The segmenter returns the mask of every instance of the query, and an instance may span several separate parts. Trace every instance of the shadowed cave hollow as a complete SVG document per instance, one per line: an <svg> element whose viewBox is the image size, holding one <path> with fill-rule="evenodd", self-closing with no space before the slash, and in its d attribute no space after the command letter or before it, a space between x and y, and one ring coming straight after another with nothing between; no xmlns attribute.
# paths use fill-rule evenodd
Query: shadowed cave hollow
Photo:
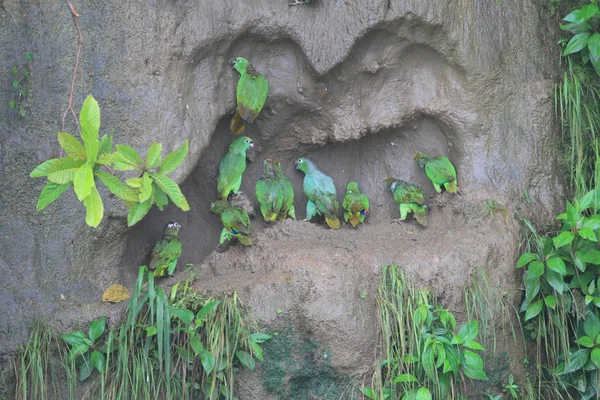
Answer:
<svg viewBox="0 0 600 400"><path fill-rule="evenodd" d="M371 203L371 211L368 218L369 224L386 223L399 217L398 207L394 202L383 181L389 175L420 185L427 198L435 194L434 189L423 171L413 159L414 152L421 151L430 155L445 154L453 160L460 176L460 152L455 147L458 135L435 117L419 116L400 127L371 133L357 140L320 146L298 144L295 150L281 148L279 138L285 134L263 141L259 131L260 119L244 133L253 138L255 145L248 153L247 168L243 176L242 191L248 194L255 207L256 217L252 220L254 233L265 228L254 193L254 186L262 175L264 158L271 158L281 161L286 176L292 181L295 192L296 216L298 220L305 218L307 200L302 188L303 174L294 168L294 161L299 157L307 157L314 161L319 168L334 179L342 218L342 202L348 181L358 181L361 190L368 195ZM229 130L230 115L226 115L220 121L207 148L203 152L195 169L180 186L189 203L192 211L184 212L172 207L162 212L155 209L133 229L125 254L124 264L131 266L147 263L154 243L161 237L163 225L172 220L178 220L183 226L181 237L184 251L179 263L180 268L187 263L199 264L217 245L222 227L218 216L209 212L209 203L217 198L216 185L219 163L233 138ZM320 225L318 229L329 229L324 225ZM435 221L435 217L430 215L430 220ZM348 224L341 229L350 229ZM312 221L320 221L318 216Z"/></svg>

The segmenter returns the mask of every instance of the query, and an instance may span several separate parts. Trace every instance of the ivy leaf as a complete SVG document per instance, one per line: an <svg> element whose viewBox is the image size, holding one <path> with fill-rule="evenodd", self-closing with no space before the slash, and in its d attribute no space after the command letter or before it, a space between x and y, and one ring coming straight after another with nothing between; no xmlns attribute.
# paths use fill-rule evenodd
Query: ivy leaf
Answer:
<svg viewBox="0 0 600 400"><path fill-rule="evenodd" d="M106 317L103 317L98 319L91 322L89 328L88 333L89 339L93 342L91 343L95 343L98 338L104 333L106 326Z"/></svg>
<svg viewBox="0 0 600 400"><path fill-rule="evenodd" d="M139 203L144 202L149 199L152 195L152 181L147 172L144 172L141 179L141 183L139 195Z"/></svg>
<svg viewBox="0 0 600 400"><path fill-rule="evenodd" d="M569 54L575 53L580 51L587 46L589 37L591 36L591 32L583 32L573 36L567 45L562 55L565 56Z"/></svg>
<svg viewBox="0 0 600 400"><path fill-rule="evenodd" d="M99 225L103 217L104 208L103 207L103 203L98 191L95 185L92 185L91 191L89 195L83 200L83 203L86 208L86 223L90 226L95 228Z"/></svg>
<svg viewBox="0 0 600 400"><path fill-rule="evenodd" d="M546 296L544 299L546 306L552 309L555 309L556 305L556 299L554 296L550 295L551 296Z"/></svg>
<svg viewBox="0 0 600 400"><path fill-rule="evenodd" d="M105 363L105 359L103 354L100 352L96 350L94 350L91 355L91 363L96 370L100 373L102 373L104 368Z"/></svg>
<svg viewBox="0 0 600 400"><path fill-rule="evenodd" d="M58 132L58 140L61 147L69 157L75 160L86 160L86 151L84 147L79 140L72 135L68 133L62 132Z"/></svg>
<svg viewBox="0 0 600 400"><path fill-rule="evenodd" d="M90 164L87 162L80 167L75 175L73 182L74 186L74 190L79 200L82 201L89 196L91 192L94 185L94 178L93 171Z"/></svg>
<svg viewBox="0 0 600 400"><path fill-rule="evenodd" d="M42 190L40 194L36 208L37 212L45 208L50 204L58 199L71 185L71 183L57 184L53 182L48 182Z"/></svg>
<svg viewBox="0 0 600 400"><path fill-rule="evenodd" d="M574 234L573 233L569 231L565 231L556 237L552 239L555 247L558 249L572 242L574 238Z"/></svg>
<svg viewBox="0 0 600 400"><path fill-rule="evenodd" d="M591 350L587 349L580 349L571 354L569 358L569 362L565 366L564 370L562 374L570 373L576 371L580 369L585 365L589 358Z"/></svg>
<svg viewBox="0 0 600 400"><path fill-rule="evenodd" d="M141 220L149 211L152 205L152 200L150 199L142 203L132 203L130 210L128 214L128 226L132 226Z"/></svg>
<svg viewBox="0 0 600 400"><path fill-rule="evenodd" d="M543 305L542 300L539 300L528 306L525 315L525 321L527 321L537 316L541 311L543 307Z"/></svg>
<svg viewBox="0 0 600 400"><path fill-rule="evenodd" d="M113 160L115 164L115 168L122 171L131 170L139 170L143 168L144 164L142 159L138 152L131 146L118 144L116 146L116 152L113 157Z"/></svg>
<svg viewBox="0 0 600 400"><path fill-rule="evenodd" d="M598 240L594 232L591 228L587 227L583 228L582 228L578 231L578 235L583 238L590 241L597 242Z"/></svg>
<svg viewBox="0 0 600 400"><path fill-rule="evenodd" d="M566 275L567 271L566 270L566 266L563 260L557 257L551 257L546 261L546 265L547 265L549 269L561 275L562 276Z"/></svg>
<svg viewBox="0 0 600 400"><path fill-rule="evenodd" d="M248 368L251 371L253 371L255 367L255 361L253 357L248 353L245 351L241 351L241 350L236 352L236 355L244 367Z"/></svg>
<svg viewBox="0 0 600 400"><path fill-rule="evenodd" d="M133 202L137 202L139 198L138 192L134 189L124 184L116 177L106 172L102 171L95 171L94 173L103 183L111 192L121 199L125 201Z"/></svg>
<svg viewBox="0 0 600 400"><path fill-rule="evenodd" d="M594 340L588 336L582 336L582 337L576 340L576 343L587 348L591 348L594 347Z"/></svg>
<svg viewBox="0 0 600 400"><path fill-rule="evenodd" d="M81 136L86 146L93 142L97 142L100 125L100 109L96 100L90 95L84 101L80 114L80 122Z"/></svg>
<svg viewBox="0 0 600 400"><path fill-rule="evenodd" d="M150 169L158 167L161 163L161 159L162 145L161 143L153 142L150 146L147 153L146 160L146 168Z"/></svg>
<svg viewBox="0 0 600 400"><path fill-rule="evenodd" d="M600 322L594 313L588 312L586 315L584 323L584 333L588 336L592 338L597 338L600 333Z"/></svg>
<svg viewBox="0 0 600 400"><path fill-rule="evenodd" d="M160 187L154 183L152 183L153 192L153 199L160 211L163 211L164 207L168 205L168 197Z"/></svg>
<svg viewBox="0 0 600 400"><path fill-rule="evenodd" d="M184 160L189 150L189 141L186 139L182 145L178 148L165 157L160 166L159 173L163 175L166 175L174 171Z"/></svg>
<svg viewBox="0 0 600 400"><path fill-rule="evenodd" d="M488 378L483 369L483 361L479 355L469 350L464 350L464 363L462 363L463 369L466 376L472 379L483 380L487 382Z"/></svg>
<svg viewBox="0 0 600 400"><path fill-rule="evenodd" d="M179 187L174 181L167 177L161 174L149 173L149 175L153 178L155 182L169 197L174 204L178 207L184 211L189 211L190 207L181 191Z"/></svg>

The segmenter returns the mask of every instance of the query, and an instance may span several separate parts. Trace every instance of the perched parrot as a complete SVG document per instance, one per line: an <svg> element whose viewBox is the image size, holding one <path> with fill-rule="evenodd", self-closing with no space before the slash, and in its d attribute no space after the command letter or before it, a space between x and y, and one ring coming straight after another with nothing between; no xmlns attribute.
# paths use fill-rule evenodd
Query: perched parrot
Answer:
<svg viewBox="0 0 600 400"><path fill-rule="evenodd" d="M242 182L242 175L246 168L246 153L248 149L254 146L253 141L245 136L234 139L230 145L227 153L220 162L218 180L218 194L222 200L226 200L231 192L238 193L240 187Z"/></svg>
<svg viewBox="0 0 600 400"><path fill-rule="evenodd" d="M276 178L279 185L282 189L282 193L283 199L280 211L277 217L280 221L284 220L289 215L292 219L296 218L295 214L294 199L294 191L293 186L291 182L283 173L281 165L277 162L276 166L275 171Z"/></svg>
<svg viewBox="0 0 600 400"><path fill-rule="evenodd" d="M220 244L223 244L227 240L231 240L232 237L236 237L243 245L248 246L252 245L251 232L251 224L250 219L246 211L242 207L229 205L226 201L218 200L210 204L210 209L212 213L220 214L220 218L224 228L220 237Z"/></svg>
<svg viewBox="0 0 600 400"><path fill-rule="evenodd" d="M324 215L327 223L330 228L335 230L340 229L340 223L337 215L338 209L338 203L336 195L336 190L332 178L319 171L313 162L305 158L298 158L295 163L296 168L305 173L303 184L304 193L308 198L306 220L310 220L314 215Z"/></svg>
<svg viewBox="0 0 600 400"><path fill-rule="evenodd" d="M420 187L392 177L385 179L386 186L392 192L394 200L399 206L400 216L400 220L405 220L407 216L408 212L413 212L416 219L422 226L427 226L426 206L423 193Z"/></svg>
<svg viewBox="0 0 600 400"><path fill-rule="evenodd" d="M236 90L237 110L231 122L230 127L232 133L237 135L244 131L246 124L253 122L259 114L265 103L269 88L268 82L265 77L255 70L248 60L238 57L231 61L232 66L240 75Z"/></svg>
<svg viewBox="0 0 600 400"><path fill-rule="evenodd" d="M349 222L354 228L360 223L364 222L366 216L369 210L369 201L366 195L360 192L357 182L349 182L347 188L346 194L343 201L344 215L344 221Z"/></svg>
<svg viewBox="0 0 600 400"><path fill-rule="evenodd" d="M263 177L256 183L255 190L255 194L260 206L261 212L265 221L270 222L275 220L280 212L283 201L283 188L277 180L276 173L276 168L279 167L279 162L269 159L264 160L263 173Z"/></svg>
<svg viewBox="0 0 600 400"><path fill-rule="evenodd" d="M438 193L442 192L442 186L450 193L458 193L456 172L454 167L446 156L429 157L420 152L414 154L414 158L425 171L427 176L432 182L435 189Z"/></svg>
<svg viewBox="0 0 600 400"><path fill-rule="evenodd" d="M182 245L179 239L179 230L181 229L181 225L177 222L169 222L164 229L162 240L156 244L153 250L149 267L150 270L154 270L154 277L160 277L164 276L166 271L169 276L173 274L176 268L178 260L182 251Z"/></svg>

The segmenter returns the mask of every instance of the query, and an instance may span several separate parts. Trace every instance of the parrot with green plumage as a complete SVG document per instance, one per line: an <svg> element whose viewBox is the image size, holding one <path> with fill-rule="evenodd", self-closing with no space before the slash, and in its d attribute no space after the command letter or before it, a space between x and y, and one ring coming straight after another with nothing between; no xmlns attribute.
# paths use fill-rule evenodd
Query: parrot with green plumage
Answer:
<svg viewBox="0 0 600 400"><path fill-rule="evenodd" d="M223 228L220 238L220 244L224 244L225 240L230 240L234 237L238 239L243 245L248 246L252 245L251 232L251 223L247 212L241 206L233 206L222 200L218 200L210 203L210 211L218 215L219 213Z"/></svg>
<svg viewBox="0 0 600 400"><path fill-rule="evenodd" d="M164 227L163 237L155 246L152 253L149 269L154 271L154 277L161 277L165 275L165 271L170 277L175 271L178 259L181 255L182 249L182 245L179 239L179 230L181 229L181 225L177 222L170 222Z"/></svg>
<svg viewBox="0 0 600 400"><path fill-rule="evenodd" d="M276 219L283 220L288 215L295 219L295 211L293 203L294 199L294 195L293 188L290 181L284 175L280 163L274 160L265 159L263 169L263 176L257 183L255 187L255 193L260 206L261 212L266 222L270 222Z"/></svg>
<svg viewBox="0 0 600 400"><path fill-rule="evenodd" d="M254 146L253 141L245 136L234 139L230 145L227 153L220 162L218 178L218 194L222 200L226 200L231 192L238 193L242 182L242 175L246 168L246 153L248 149Z"/></svg>
<svg viewBox="0 0 600 400"><path fill-rule="evenodd" d="M276 179L282 189L282 193L283 199L281 208L277 218L281 221L286 219L287 215L293 219L296 219L295 213L294 200L294 191L293 186L291 182L283 173L281 165L277 163L275 170Z"/></svg>
<svg viewBox="0 0 600 400"><path fill-rule="evenodd" d="M426 212L427 208L421 188L416 185L392 177L385 179L386 187L392 192L394 200L399 206L400 216L400 220L405 220L409 212L413 212L416 220L423 226L427 226L427 219Z"/></svg>
<svg viewBox="0 0 600 400"><path fill-rule="evenodd" d="M269 84L265 77L256 71L249 61L240 57L231 60L232 67L241 74L237 85L236 93L237 109L230 125L231 132L236 135L241 133L245 130L246 124L253 122L259 114L265 103L269 88Z"/></svg>
<svg viewBox="0 0 600 400"><path fill-rule="evenodd" d="M359 223L363 223L369 210L369 200L366 195L360 192L357 182L349 182L347 188L346 194L343 201L344 215L344 220L349 223L355 228Z"/></svg>
<svg viewBox="0 0 600 400"><path fill-rule="evenodd" d="M442 193L442 186L450 193L458 193L456 172L454 166L446 156L429 157L420 152L414 154L414 158L422 168L424 168L427 176L431 181L435 189L438 193Z"/></svg>
<svg viewBox="0 0 600 400"><path fill-rule="evenodd" d="M306 158L298 158L295 163L296 169L305 173L303 184L303 189L305 194L308 198L306 213L307 213L306 219L307 221L316 215L324 215L327 224L330 228L335 230L340 229L340 223L337 215L338 209L338 204L335 186L332 178L319 171L315 164Z"/></svg>

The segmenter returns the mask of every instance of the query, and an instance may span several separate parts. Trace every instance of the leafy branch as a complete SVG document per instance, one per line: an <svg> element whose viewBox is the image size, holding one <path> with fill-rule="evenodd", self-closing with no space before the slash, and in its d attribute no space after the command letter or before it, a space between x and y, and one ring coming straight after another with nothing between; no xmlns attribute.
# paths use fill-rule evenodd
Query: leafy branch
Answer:
<svg viewBox="0 0 600 400"><path fill-rule="evenodd" d="M100 118L100 109L96 100L90 95L85 100L79 116L80 135L83 143L71 134L64 132L58 132L58 141L66 157L47 160L31 171L30 177L47 177L48 182L41 192L36 209L40 211L59 198L71 185L77 197L86 207L86 222L89 226L97 227L103 218L104 206L96 185L97 178L116 196L123 200L129 208L128 225L131 226L140 221L149 211L154 203L162 211L167 204L169 199L184 212L190 209L185 197L176 183L166 175L172 172L184 161L189 149L188 139L178 148L162 159L162 144L154 142L149 147L145 161L132 146L117 144L113 152L113 133L99 138ZM140 171L140 177L127 179L124 183L112 173L111 165L116 171ZM102 167L110 172L102 171Z"/></svg>

